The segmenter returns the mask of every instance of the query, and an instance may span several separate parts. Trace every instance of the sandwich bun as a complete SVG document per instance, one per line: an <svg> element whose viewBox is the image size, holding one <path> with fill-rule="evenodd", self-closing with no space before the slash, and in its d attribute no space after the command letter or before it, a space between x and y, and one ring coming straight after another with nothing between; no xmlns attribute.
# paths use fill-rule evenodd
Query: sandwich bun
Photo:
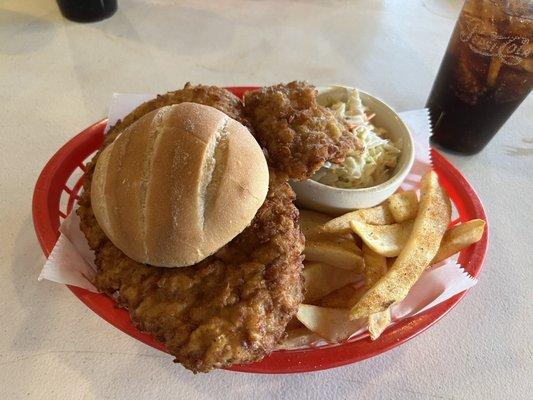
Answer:
<svg viewBox="0 0 533 400"><path fill-rule="evenodd" d="M193 103L180 104L162 107L147 114L125 129L120 136L101 153L96 164L91 187L91 201L95 216L100 226L113 243L130 258L141 263L164 267L179 267L193 265L219 250L247 227L264 201L268 190L269 174L264 154L249 130L240 123L214 108Z"/></svg>

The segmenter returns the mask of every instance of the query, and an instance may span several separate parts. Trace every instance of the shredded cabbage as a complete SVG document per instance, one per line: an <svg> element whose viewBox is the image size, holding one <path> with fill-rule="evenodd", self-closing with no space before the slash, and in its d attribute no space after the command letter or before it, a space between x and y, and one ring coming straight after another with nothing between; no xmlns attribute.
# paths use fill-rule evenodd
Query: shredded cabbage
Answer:
<svg viewBox="0 0 533 400"><path fill-rule="evenodd" d="M375 127L370 121L373 116L367 114L368 110L362 103L358 91L354 89L350 93L345 102L341 101L327 107L339 118L344 119L351 126L352 132L363 142L363 150L359 153L350 153L342 164L327 162L311 179L327 185L342 188L364 188L378 185L388 180L391 176L397 164L400 153L401 143L395 143L387 137L387 133L384 129Z"/></svg>

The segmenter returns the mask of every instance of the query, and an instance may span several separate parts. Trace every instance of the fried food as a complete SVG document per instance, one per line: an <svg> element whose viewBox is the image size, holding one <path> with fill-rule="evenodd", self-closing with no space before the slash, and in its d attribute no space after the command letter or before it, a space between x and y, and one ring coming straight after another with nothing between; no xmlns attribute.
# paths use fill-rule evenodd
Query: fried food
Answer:
<svg viewBox="0 0 533 400"><path fill-rule="evenodd" d="M327 222L323 228L324 232L336 234L352 232L350 224L352 220L359 220L367 224L374 225L386 225L394 222L393 216L389 209L386 205L382 204L372 208L362 209L344 214Z"/></svg>
<svg viewBox="0 0 533 400"><path fill-rule="evenodd" d="M316 333L325 339L332 343L338 343L346 340L356 331L361 327L361 320L350 320L349 316L350 312L348 309L322 307L307 304L303 304L298 308L297 318L311 331Z"/></svg>
<svg viewBox="0 0 533 400"><path fill-rule="evenodd" d="M267 158L271 166L286 174L291 178L297 180L303 180L311 177L327 161L342 162L348 153L361 149L362 145L358 138L351 132L347 123L336 118L332 112L317 103L315 88L307 83L294 81L288 84L281 84L246 93L244 100L246 112L255 130L255 135L259 142L267 150Z"/></svg>
<svg viewBox="0 0 533 400"><path fill-rule="evenodd" d="M409 238L413 228L414 222L413 220L387 225L372 225L361 222L356 218L350 222L352 229L363 241L367 246L380 255L387 257L394 257L398 256Z"/></svg>
<svg viewBox="0 0 533 400"><path fill-rule="evenodd" d="M322 338L314 333L304 326L296 328L287 330L287 335L285 339L281 342L277 348L277 350L291 350L296 349L307 346L311 343L318 341Z"/></svg>
<svg viewBox="0 0 533 400"><path fill-rule="evenodd" d="M413 219L416 217L418 210L418 200L417 195L415 191L406 191L402 192L399 192L392 195L387 199L387 203L388 207L396 222L399 223Z"/></svg>
<svg viewBox="0 0 533 400"><path fill-rule="evenodd" d="M336 244L348 250L356 253L360 253L360 249L357 245L355 238L351 231L344 234L333 234L324 231L324 226L332 219L331 216L327 215L321 213L303 209L300 209L300 227L307 241L311 242L314 241L329 241Z"/></svg>
<svg viewBox="0 0 533 400"><path fill-rule="evenodd" d="M293 195L287 183L273 181L267 199L249 228L213 256L194 266L174 269L153 267L137 263L127 257L107 239L96 250L96 264L99 269L95 282L97 289L109 294L119 293L119 304L128 308L134 324L141 330L153 334L156 339L164 343L176 360L191 370L204 372L214 368L259 360L272 351L283 336L286 325L295 313L302 300L302 281L301 276L303 240L297 227L297 211L292 204Z"/></svg>
<svg viewBox="0 0 533 400"><path fill-rule="evenodd" d="M324 236L323 225L327 223L331 218L330 216L310 210L300 209L300 225L302 232L306 238L306 240L312 239Z"/></svg>
<svg viewBox="0 0 533 400"><path fill-rule="evenodd" d="M418 213L410 236L393 265L381 279L369 290L365 294L351 310L350 315L352 319L362 318L385 310L395 303L403 300L437 253L441 242L451 218L451 205L448 195L439 184L437 175L434 171L429 171L421 180L421 196Z"/></svg>
<svg viewBox="0 0 533 400"><path fill-rule="evenodd" d="M387 327L391 324L392 320L391 310L390 308L383 311L377 313L371 314L368 318L368 330L372 341L373 340L377 340Z"/></svg>
<svg viewBox="0 0 533 400"><path fill-rule="evenodd" d="M378 254L365 244L364 244L362 249L363 253L363 257L365 264L364 272L365 284L366 289L368 290L386 273L388 268L387 264L387 260L385 256Z"/></svg>
<svg viewBox="0 0 533 400"><path fill-rule="evenodd" d="M358 248L353 244L354 249L349 249L334 242L327 240L311 240L306 242L304 251L306 260L323 263L339 268L348 270L352 270L358 273L362 272L364 264L363 259Z"/></svg>
<svg viewBox="0 0 533 400"><path fill-rule="evenodd" d="M327 264L314 262L309 262L304 265L303 275L305 279L305 302L310 303L322 298L328 294L350 283L355 283L360 279L360 275L351 270L347 270L332 266Z"/></svg>
<svg viewBox="0 0 533 400"><path fill-rule="evenodd" d="M375 252L364 243L362 250L365 263L364 276L365 274L365 286L366 290L370 290L379 279L387 273L387 258ZM391 311L390 308L383 311L373 314L368 317L368 330L372 340L376 340L391 322Z"/></svg>
<svg viewBox="0 0 533 400"><path fill-rule="evenodd" d="M364 285L353 284L349 284L332 292L322 298L318 301L313 303L313 305L317 305L322 307L335 308L343 308L347 309L353 307L365 293L366 289Z"/></svg>
<svg viewBox="0 0 533 400"><path fill-rule="evenodd" d="M257 361L274 350L283 337L286 325L295 314L303 298L302 255L304 239L298 225L298 211L292 203L294 194L287 182L271 170L269 191L266 199L248 228L212 256L193 266L181 268L159 268L135 262L114 246L101 230L93 214L90 199L90 186L96 156L88 169L78 212L81 220L81 228L95 252L98 270L94 283L100 291L117 296L118 303L129 310L133 322L140 330L150 333L164 344L175 360L194 372L203 372L237 363ZM154 107L182 101L191 101L211 105L237 119L242 117L242 111L233 98L222 89L187 86L181 91L170 93L141 106L112 129L110 138L115 137L120 131ZM106 143L112 142L108 136Z"/></svg>
<svg viewBox="0 0 533 400"><path fill-rule="evenodd" d="M485 221L478 219L474 219L455 226L447 230L443 238L438 252L430 264L435 264L444 260L474 243L478 242L483 235L485 227Z"/></svg>

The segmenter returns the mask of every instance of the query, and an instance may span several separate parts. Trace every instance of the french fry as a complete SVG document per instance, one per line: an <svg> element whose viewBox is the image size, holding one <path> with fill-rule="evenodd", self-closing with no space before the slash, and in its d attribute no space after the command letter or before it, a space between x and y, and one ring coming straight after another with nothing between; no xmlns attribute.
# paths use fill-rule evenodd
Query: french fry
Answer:
<svg viewBox="0 0 533 400"><path fill-rule="evenodd" d="M287 329L287 335L280 343L277 348L279 350L291 350L303 347L308 345L321 339L321 337L308 329L304 326L298 328L292 329Z"/></svg>
<svg viewBox="0 0 533 400"><path fill-rule="evenodd" d="M308 263L304 268L303 273L305 280L305 303L311 303L321 298L335 290L340 288L350 283L356 282L361 277L352 270L342 269L327 264L316 262Z"/></svg>
<svg viewBox="0 0 533 400"><path fill-rule="evenodd" d="M390 308L385 310L377 313L372 314L368 317L369 319L369 324L368 329L370 336L372 340L376 340L390 324L392 320Z"/></svg>
<svg viewBox="0 0 533 400"><path fill-rule="evenodd" d="M288 335L279 348L284 349L297 348L323 338L331 342L339 342L347 339L368 322L368 330L372 340L376 340L392 322L390 307L404 298L426 268L431 264L437 263L477 241L482 237L485 225L483 220L472 220L447 230L451 215L451 205L446 193L439 185L437 176L433 171L423 176L420 204L414 191L394 194L383 204L374 208L358 210L333 219L326 215L301 209L300 226L306 238L305 254L306 260L304 272L306 292L305 303L300 306L296 317L287 328ZM365 285L358 284L360 273L364 273Z"/></svg>
<svg viewBox="0 0 533 400"><path fill-rule="evenodd" d="M379 254L374 251L369 247L365 244L363 244L363 257L365 265L364 271L365 281L365 285L367 290L371 288L387 271L387 261L386 257Z"/></svg>
<svg viewBox="0 0 533 400"><path fill-rule="evenodd" d="M455 226L447 230L443 238L438 252L430 264L432 265L444 260L454 254L460 251L474 243L478 242L481 238L484 232L485 225L485 221L479 219L475 219Z"/></svg>
<svg viewBox="0 0 533 400"><path fill-rule="evenodd" d="M367 224L356 219L351 221L350 225L355 234L359 236L367 246L380 255L387 257L393 257L398 256L405 245L412 231L414 222L413 220L387 225L373 225Z"/></svg>
<svg viewBox="0 0 533 400"><path fill-rule="evenodd" d="M350 222L356 219L368 224L375 225L382 225L394 223L394 219L389 209L386 205L380 205L375 207L366 209L362 209L345 214L331 220L324 225L323 230L330 233L346 233L351 232L350 226Z"/></svg>
<svg viewBox="0 0 533 400"><path fill-rule="evenodd" d="M312 304L323 307L334 308L340 308L349 309L355 305L363 295L366 291L365 286L349 284L332 292L327 295L319 300Z"/></svg>
<svg viewBox="0 0 533 400"><path fill-rule="evenodd" d="M362 252L355 242L355 239L351 231L343 234L333 234L323 231L324 224L331 220L331 217L321 213L302 209L300 212L300 227L307 241L318 240L329 241L338 245L349 251L351 251L359 254Z"/></svg>
<svg viewBox="0 0 533 400"><path fill-rule="evenodd" d="M297 317L308 329L316 333L328 341L335 343L343 341L347 339L355 332L363 326L364 322L360 320L350 320L349 315L350 311L348 309L330 308L301 304L298 310Z"/></svg>
<svg viewBox="0 0 533 400"><path fill-rule="evenodd" d="M378 254L366 245L364 243L363 248L363 257L365 264L364 274L365 276L365 286L368 291L379 279L387 273L387 258ZM389 308L385 310L374 314L371 314L368 318L368 329L372 340L376 340L391 322L391 313Z"/></svg>
<svg viewBox="0 0 533 400"><path fill-rule="evenodd" d="M387 206L382 204L372 208L362 209L358 210L358 215L362 221L368 224L377 225L382 225L389 224L395 222L390 211Z"/></svg>
<svg viewBox="0 0 533 400"><path fill-rule="evenodd" d="M364 263L361 255L353 251L348 250L329 241L321 240L312 240L306 242L304 250L305 259L308 261L321 262L340 268L355 271L357 274L362 272Z"/></svg>
<svg viewBox="0 0 533 400"><path fill-rule="evenodd" d="M324 238L324 240L326 240L346 250L355 253L353 254L361 255L362 253L360 248L356 243L355 239L352 235L348 240L348 238L340 237Z"/></svg>
<svg viewBox="0 0 533 400"><path fill-rule="evenodd" d="M410 220L414 219L416 217L418 210L418 199L415 191L406 191L404 192L399 192L392 195L387 199L387 204L390 211L395 221L395 222L399 223Z"/></svg>
<svg viewBox="0 0 533 400"><path fill-rule="evenodd" d="M356 210L342 215L329 221L323 227L324 232L339 234L347 233L351 232L350 227L350 221L359 217Z"/></svg>
<svg viewBox="0 0 533 400"><path fill-rule="evenodd" d="M447 194L438 182L438 178L435 172L430 171L421 180L421 197L418 213L410 237L394 263L384 276L368 291L350 311L350 318L356 320L387 309L393 304L404 299L407 294L437 253L443 236L450 221L451 215L451 204Z"/></svg>
<svg viewBox="0 0 533 400"><path fill-rule="evenodd" d="M327 215L312 211L301 209L300 212L300 227L303 233L307 240L315 238L320 236L324 234L323 226L332 219Z"/></svg>
<svg viewBox="0 0 533 400"><path fill-rule="evenodd" d="M290 319L286 326L286 331L302 328L303 326L299 320L294 316L294 317Z"/></svg>

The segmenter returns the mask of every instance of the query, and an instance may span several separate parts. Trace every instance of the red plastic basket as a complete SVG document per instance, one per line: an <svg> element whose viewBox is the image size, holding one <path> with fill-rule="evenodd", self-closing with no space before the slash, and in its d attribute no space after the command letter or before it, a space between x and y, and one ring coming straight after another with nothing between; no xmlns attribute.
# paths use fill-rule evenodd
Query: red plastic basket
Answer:
<svg viewBox="0 0 533 400"><path fill-rule="evenodd" d="M360 361L387 351L411 339L434 324L452 309L468 292L463 292L423 313L403 320L391 326L375 341L364 335L342 344L305 349L276 351L261 361L249 364L233 366L229 369L235 371L261 373L291 373L321 370L340 366ZM56 152L43 169L36 183L33 199L33 218L35 230L41 246L46 256L50 254L59 236L59 228L61 221L72 209L82 184L82 178L75 180L69 185L74 172L79 168L85 171L85 161L102 145L106 119L89 127L67 142L60 150ZM476 218L487 220L481 201L474 190L462 174L437 151L432 150L433 165L459 214L458 220L464 221ZM117 308L114 300L103 294L98 294L73 286L67 287L94 312L119 329L133 337L155 348L165 351L165 347L151 336L137 330L132 324L127 310ZM469 274L477 278L482 268L488 244L488 225L480 241L461 252L459 261ZM228 89L240 97L247 91L255 87L233 87Z"/></svg>

